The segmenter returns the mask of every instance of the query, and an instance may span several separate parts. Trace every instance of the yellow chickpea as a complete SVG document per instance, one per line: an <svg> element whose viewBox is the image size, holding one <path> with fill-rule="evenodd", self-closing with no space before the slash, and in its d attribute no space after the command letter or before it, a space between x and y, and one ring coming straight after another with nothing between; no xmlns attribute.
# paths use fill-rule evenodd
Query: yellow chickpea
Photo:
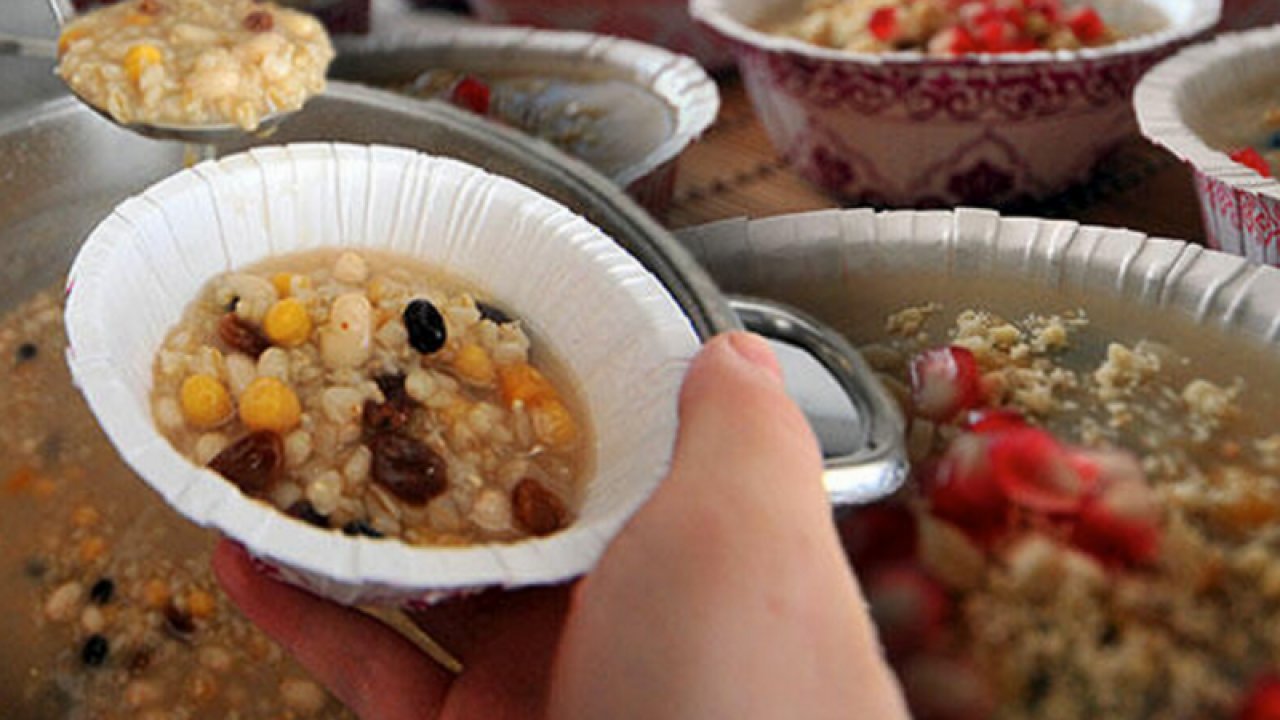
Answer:
<svg viewBox="0 0 1280 720"><path fill-rule="evenodd" d="M240 419L249 429L257 431L265 430L283 434L295 428L299 424L301 415L301 404L293 390L276 378L263 376L256 379L246 388L240 400Z"/></svg>
<svg viewBox="0 0 1280 720"><path fill-rule="evenodd" d="M502 367L498 370L501 394L509 407L520 403L526 405L549 399L558 399L555 389L545 377L535 368L527 363L519 362Z"/></svg>
<svg viewBox="0 0 1280 720"><path fill-rule="evenodd" d="M268 311L263 322L263 329L267 337L275 344L284 347L296 347L306 342L311 334L313 325L304 303L295 298L286 298L276 302Z"/></svg>
<svg viewBox="0 0 1280 720"><path fill-rule="evenodd" d="M460 348L453 361L453 368L462 379L478 385L489 385L493 383L495 375L495 366L489 354L481 347L475 344L468 344Z"/></svg>
<svg viewBox="0 0 1280 720"><path fill-rule="evenodd" d="M196 374L185 379L179 391L179 403L184 418L188 424L196 428L205 429L218 426L230 419L233 413L232 402L227 388L215 377L205 374Z"/></svg>

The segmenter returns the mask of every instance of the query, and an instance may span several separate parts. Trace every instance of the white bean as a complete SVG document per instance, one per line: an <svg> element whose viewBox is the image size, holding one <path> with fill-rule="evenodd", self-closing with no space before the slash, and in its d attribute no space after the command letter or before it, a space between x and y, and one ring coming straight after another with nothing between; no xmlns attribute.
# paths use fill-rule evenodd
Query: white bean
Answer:
<svg viewBox="0 0 1280 720"><path fill-rule="evenodd" d="M229 386L233 396L239 398L247 387L257 378L257 366L252 358L242 353L234 353L226 357L226 366Z"/></svg>
<svg viewBox="0 0 1280 720"><path fill-rule="evenodd" d="M505 493L489 488L480 492L472 508L471 519L480 528L493 532L500 532L510 529L512 524L512 512L509 498Z"/></svg>
<svg viewBox="0 0 1280 720"><path fill-rule="evenodd" d="M368 275L368 267L364 259L358 254L351 252L344 252L336 260L333 269L334 278L340 282L353 285L360 285L366 282Z"/></svg>
<svg viewBox="0 0 1280 720"><path fill-rule="evenodd" d="M322 515L330 515L336 510L341 499L341 493L342 477L335 471L327 471L316 478L307 486L306 497L312 504L316 511Z"/></svg>
<svg viewBox="0 0 1280 720"><path fill-rule="evenodd" d="M272 347L263 352L257 362L257 375L261 377L272 377L286 383L290 383L290 360L288 352L278 347Z"/></svg>
<svg viewBox="0 0 1280 720"><path fill-rule="evenodd" d="M320 333L322 359L327 367L332 369L353 368L363 365L370 358L373 319L371 304L362 293L350 293L337 297L332 306L329 321Z"/></svg>
<svg viewBox="0 0 1280 720"><path fill-rule="evenodd" d="M79 611L84 597L84 586L75 580L62 585L53 592L46 602L44 609L46 617L53 621L64 622L73 619Z"/></svg>

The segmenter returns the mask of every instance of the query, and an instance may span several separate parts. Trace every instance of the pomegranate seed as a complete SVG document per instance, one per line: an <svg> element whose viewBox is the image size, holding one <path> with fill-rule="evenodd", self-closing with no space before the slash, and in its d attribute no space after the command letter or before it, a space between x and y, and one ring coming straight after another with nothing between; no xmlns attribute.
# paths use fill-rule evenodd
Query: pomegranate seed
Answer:
<svg viewBox="0 0 1280 720"><path fill-rule="evenodd" d="M467 75L458 80L451 90L451 103L480 115L487 115L490 107L491 93L490 88L486 84L471 76Z"/></svg>
<svg viewBox="0 0 1280 720"><path fill-rule="evenodd" d="M921 417L937 422L950 420L963 410L978 406L982 401L981 380L977 363L971 351L956 345L923 352L913 358L910 367L912 394L915 413Z"/></svg>
<svg viewBox="0 0 1280 720"><path fill-rule="evenodd" d="M995 714L997 707L995 694L983 673L968 660L929 653L921 653L910 658L899 667L904 693L914 720L986 720Z"/></svg>
<svg viewBox="0 0 1280 720"><path fill-rule="evenodd" d="M1046 21L1051 24L1057 23L1061 15L1061 4L1056 0L1030 0L1027 7L1029 13L1038 13L1043 16Z"/></svg>
<svg viewBox="0 0 1280 720"><path fill-rule="evenodd" d="M960 527L978 542L985 543L995 540L1007 529L1010 509L1008 500L993 479L989 459L989 437L967 433L956 437L939 460L924 471L921 483L929 499L931 513Z"/></svg>
<svg viewBox="0 0 1280 720"><path fill-rule="evenodd" d="M1110 511L1101 502L1089 501L1084 504L1079 512L1072 536L1072 541L1076 546L1107 564L1126 566L1151 564L1158 557L1161 537L1158 528L1148 523L1123 518Z"/></svg>
<svg viewBox="0 0 1280 720"><path fill-rule="evenodd" d="M965 426L968 431L980 434L991 434L1026 427L1027 423L1022 414L1015 410L1007 408L983 408L970 411L965 419Z"/></svg>
<svg viewBox="0 0 1280 720"><path fill-rule="evenodd" d="M1234 716L1235 720L1280 720L1280 676L1272 674L1266 674L1256 679L1252 684Z"/></svg>
<svg viewBox="0 0 1280 720"><path fill-rule="evenodd" d="M917 541L917 530L915 515L904 505L896 503L881 503L857 509L840 522L840 532L843 545L853 564L860 572L890 564L908 561L915 556Z"/></svg>
<svg viewBox="0 0 1280 720"><path fill-rule="evenodd" d="M868 28L872 35L881 41L888 42L895 38L898 33L899 25L896 7L880 7L873 12L868 22Z"/></svg>
<svg viewBox="0 0 1280 720"><path fill-rule="evenodd" d="M1017 30L1010 24L1002 19L990 19L982 22L977 26L975 34L978 45L985 51L992 52L1000 52L1008 50L1017 36Z"/></svg>
<svg viewBox="0 0 1280 720"><path fill-rule="evenodd" d="M977 46L971 34L964 27L956 26L937 33L930 41L928 47L929 52L936 55L945 54L958 55L977 51Z"/></svg>
<svg viewBox="0 0 1280 720"><path fill-rule="evenodd" d="M1066 452L1052 435L1038 428L1028 427L1010 430L991 436L990 459L995 482L1012 503L1028 509L1046 513L1071 513L1080 509L1082 500L1088 489L1086 478L1079 473Z"/></svg>
<svg viewBox="0 0 1280 720"><path fill-rule="evenodd" d="M1161 516L1160 501L1146 482L1136 458L1124 451L1085 451L1078 456L1077 464L1091 465L1096 473L1097 490L1081 506L1072 535L1073 542L1082 549L1108 564L1124 566L1149 564L1158 557L1161 537L1159 525Z"/></svg>
<svg viewBox="0 0 1280 720"><path fill-rule="evenodd" d="M903 563L879 570L869 577L867 583L867 601L881 639L891 656L899 656L934 645L942 633L950 607L950 602L943 587L913 564Z"/></svg>
<svg viewBox="0 0 1280 720"><path fill-rule="evenodd" d="M1269 164L1255 148L1247 147L1230 153L1230 157L1233 161L1243 164L1257 172L1264 177L1273 177Z"/></svg>
<svg viewBox="0 0 1280 720"><path fill-rule="evenodd" d="M1104 22L1096 10L1088 6L1082 6L1068 12L1064 19L1067 26L1080 41L1087 44L1099 40L1104 35L1106 30Z"/></svg>

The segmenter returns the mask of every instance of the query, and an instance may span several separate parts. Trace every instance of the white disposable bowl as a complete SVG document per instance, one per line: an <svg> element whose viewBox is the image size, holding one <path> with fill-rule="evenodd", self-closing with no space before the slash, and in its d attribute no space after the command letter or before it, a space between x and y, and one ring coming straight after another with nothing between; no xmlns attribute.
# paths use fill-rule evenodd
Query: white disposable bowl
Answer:
<svg viewBox="0 0 1280 720"><path fill-rule="evenodd" d="M415 603L478 588L553 583L584 573L665 474L674 440L677 394L686 366L699 344L686 316L653 276L594 226L532 190L462 163L396 148L330 144L303 144L259 149L180 172L121 204L88 238L70 271L66 316L71 374L112 442L131 467L185 517L236 539L290 581L343 603ZM461 276L516 312L536 337L547 344L577 381L594 429L595 468L575 523L555 535L513 543L451 548L414 547L397 541L356 538L314 528L245 495L220 476L187 460L157 431L151 416L152 363L163 339L204 284L216 274L277 254L322 247L376 248L407 254Z"/></svg>
<svg viewBox="0 0 1280 720"><path fill-rule="evenodd" d="M1208 132L1221 132L1223 122L1242 122L1231 110L1262 97L1277 97L1275 88L1280 85L1280 26L1243 33L1221 35L1211 43L1194 46L1163 62L1142 79L1133 99L1141 129L1146 138L1170 151L1192 169L1209 246L1272 265L1280 265L1280 183L1232 160L1227 154L1210 146L1202 136Z"/></svg>

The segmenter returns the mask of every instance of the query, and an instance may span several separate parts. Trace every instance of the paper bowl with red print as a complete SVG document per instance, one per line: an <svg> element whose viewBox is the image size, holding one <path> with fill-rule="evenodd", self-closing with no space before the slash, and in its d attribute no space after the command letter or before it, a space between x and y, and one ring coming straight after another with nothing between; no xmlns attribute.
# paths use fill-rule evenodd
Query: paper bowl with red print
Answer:
<svg viewBox="0 0 1280 720"><path fill-rule="evenodd" d="M698 27L689 15L688 0L470 0L471 9L480 19L491 23L525 25L548 29L583 30L601 34L625 37L661 46L691 56L712 70L732 66L733 58L726 45L712 34Z"/></svg>
<svg viewBox="0 0 1280 720"><path fill-rule="evenodd" d="M800 13L800 0L691 0L693 16L730 42L755 108L779 153L805 178L846 202L882 206L1009 205L1045 197L1088 179L1096 164L1136 131L1129 96L1144 71L1219 20L1221 0L1102 0L1092 3L1105 22L1125 37L1115 44L1074 50L1041 50L1004 54L978 53L941 57L912 52L868 53L829 49L762 31L761 24Z"/></svg>
<svg viewBox="0 0 1280 720"><path fill-rule="evenodd" d="M1231 158L1252 147L1266 134L1280 139L1280 111L1267 129L1267 109L1280 107L1280 26L1266 29L1220 36L1213 42L1189 48L1157 66L1140 84L1135 94L1136 111L1143 135L1184 161L1191 169L1200 203L1208 246L1272 265L1280 265L1280 183Z"/></svg>

